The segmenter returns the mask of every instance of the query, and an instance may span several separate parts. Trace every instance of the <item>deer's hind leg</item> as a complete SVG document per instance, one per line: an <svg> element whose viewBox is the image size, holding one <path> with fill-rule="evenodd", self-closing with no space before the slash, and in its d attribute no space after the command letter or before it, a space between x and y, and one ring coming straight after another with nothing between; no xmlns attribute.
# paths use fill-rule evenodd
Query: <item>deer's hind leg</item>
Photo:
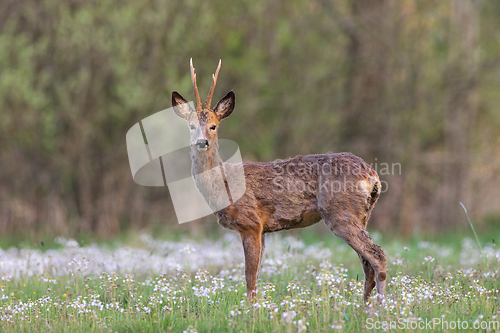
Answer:
<svg viewBox="0 0 500 333"><path fill-rule="evenodd" d="M386 266L386 256L384 252L378 245L374 244L366 231L361 226L361 221L354 216L350 215L344 216L338 216L335 218L324 218L326 224L334 234L342 239L351 247L355 250L360 258L365 275L365 285L364 294L365 300L368 298L373 288L373 279L376 283L377 293L381 296L385 296Z"/></svg>
<svg viewBox="0 0 500 333"><path fill-rule="evenodd" d="M375 279L375 272L371 265L370 264L363 256L358 253L359 258L363 268L365 280L364 289L364 301L366 302L368 299L370 295L376 284Z"/></svg>

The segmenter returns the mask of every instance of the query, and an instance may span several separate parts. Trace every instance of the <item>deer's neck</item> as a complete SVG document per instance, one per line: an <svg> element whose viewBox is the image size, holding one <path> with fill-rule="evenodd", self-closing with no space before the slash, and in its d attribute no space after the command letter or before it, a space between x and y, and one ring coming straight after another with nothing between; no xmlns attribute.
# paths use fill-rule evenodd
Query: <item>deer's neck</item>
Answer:
<svg viewBox="0 0 500 333"><path fill-rule="evenodd" d="M224 164L218 153L218 143L214 143L205 151L198 151L197 148L192 148L191 152L192 164L192 173L196 186L211 209L214 213L227 206L227 204L224 200L227 196L227 185L222 175L225 173L224 168Z"/></svg>

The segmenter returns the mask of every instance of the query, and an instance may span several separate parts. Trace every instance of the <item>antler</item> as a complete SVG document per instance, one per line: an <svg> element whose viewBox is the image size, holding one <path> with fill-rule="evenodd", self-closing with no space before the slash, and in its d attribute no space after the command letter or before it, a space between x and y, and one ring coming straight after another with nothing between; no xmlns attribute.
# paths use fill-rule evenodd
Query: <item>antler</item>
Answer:
<svg viewBox="0 0 500 333"><path fill-rule="evenodd" d="M196 110L198 111L202 109L202 104L199 93L198 88L196 82L196 78L195 69L193 66L192 59L191 57L190 62L191 77L192 79L193 87L195 95L196 103Z"/></svg>
<svg viewBox="0 0 500 333"><path fill-rule="evenodd" d="M211 102L214 91L216 85L217 79L221 64L221 60L219 60L219 63L216 72L212 76L213 81L206 100L205 105L205 109L210 109L211 107Z"/></svg>

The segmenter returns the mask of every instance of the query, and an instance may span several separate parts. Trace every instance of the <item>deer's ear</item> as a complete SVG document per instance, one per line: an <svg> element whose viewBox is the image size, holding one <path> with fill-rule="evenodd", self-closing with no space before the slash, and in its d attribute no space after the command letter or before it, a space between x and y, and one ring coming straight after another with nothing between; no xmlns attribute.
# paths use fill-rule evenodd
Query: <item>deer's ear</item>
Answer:
<svg viewBox="0 0 500 333"><path fill-rule="evenodd" d="M176 91L175 90L172 94L172 104L174 111L178 116L182 118L187 119L188 116L193 110L186 100Z"/></svg>
<svg viewBox="0 0 500 333"><path fill-rule="evenodd" d="M216 113L220 120L221 120L227 117L233 112L235 105L235 95L233 91L230 91L229 93L218 102L214 109L215 114Z"/></svg>

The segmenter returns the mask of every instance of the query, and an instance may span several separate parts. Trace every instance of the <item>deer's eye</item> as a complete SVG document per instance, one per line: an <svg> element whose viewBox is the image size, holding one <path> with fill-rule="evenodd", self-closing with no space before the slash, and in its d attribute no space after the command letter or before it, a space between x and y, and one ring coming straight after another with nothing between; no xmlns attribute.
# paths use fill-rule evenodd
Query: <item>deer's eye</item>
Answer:
<svg viewBox="0 0 500 333"><path fill-rule="evenodd" d="M195 126L194 125L190 125L190 130L195 130Z"/></svg>
<svg viewBox="0 0 500 333"><path fill-rule="evenodd" d="M210 128L211 130L215 130L216 129L216 125L212 125Z"/></svg>

